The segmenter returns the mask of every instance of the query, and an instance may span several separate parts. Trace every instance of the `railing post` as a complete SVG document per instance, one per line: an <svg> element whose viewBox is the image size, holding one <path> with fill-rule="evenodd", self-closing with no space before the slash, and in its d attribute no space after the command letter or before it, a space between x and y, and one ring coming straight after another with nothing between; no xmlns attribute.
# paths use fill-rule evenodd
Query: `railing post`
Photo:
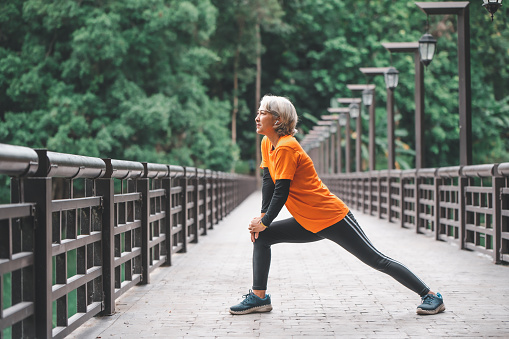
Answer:
<svg viewBox="0 0 509 339"><path fill-rule="evenodd" d="M195 236L193 242L194 243L198 243L199 241L200 230L199 223L199 188L199 180L197 167L192 169L193 177L191 180L193 180L194 185L194 190L192 195L194 204L193 216L192 216L194 220L193 225L192 225Z"/></svg>
<svg viewBox="0 0 509 339"><path fill-rule="evenodd" d="M36 204L35 217L36 223L34 241L34 257L35 295L35 310L34 314L35 320L35 329L36 337L41 338L51 338L52 336L52 243L52 211L51 207L52 199L52 178L44 177L37 178L27 178L25 183L24 194L26 202L32 202ZM40 160L46 156L42 154L38 151Z"/></svg>
<svg viewBox="0 0 509 339"><path fill-rule="evenodd" d="M142 241L141 244L141 249L142 277L141 284L146 284L150 283L150 246L149 248L150 234L149 236L150 228L149 219L150 213L149 178L139 178L136 185L137 191L141 193L141 237Z"/></svg>
<svg viewBox="0 0 509 339"><path fill-rule="evenodd" d="M197 179L199 187L201 182L201 188L200 192L204 192L203 193L202 195L203 199L200 199L200 194L198 197L198 201L202 200L201 203L203 207L203 211L202 220L203 228L202 235L207 235L208 225L208 192L207 183L208 185L207 176L207 172L201 169L197 171L199 175Z"/></svg>
<svg viewBox="0 0 509 339"><path fill-rule="evenodd" d="M184 174L180 181L182 188L182 222L183 242L182 249L178 252L185 253L187 252L188 234L188 193L187 195L188 187L188 182L187 175L188 169L184 166Z"/></svg>
<svg viewBox="0 0 509 339"><path fill-rule="evenodd" d="M212 198L212 222L214 225L218 223L218 174L215 170L212 174Z"/></svg>
<svg viewBox="0 0 509 339"><path fill-rule="evenodd" d="M399 187L400 193L399 191L400 201L400 208L399 212L400 216L400 227L405 227L405 197L404 186L406 178L404 177L402 173L400 173L400 178Z"/></svg>
<svg viewBox="0 0 509 339"><path fill-rule="evenodd" d="M492 189L493 211L493 231L494 236L493 243L493 261L498 264L501 262L502 231L502 188L504 185L504 178L498 175L498 168L495 168L493 172L494 172L492 179Z"/></svg>
<svg viewBox="0 0 509 339"><path fill-rule="evenodd" d="M171 211L172 202L171 187L171 180L170 169L168 168L169 176L162 178L162 187L165 191L165 205L161 207L165 211L164 228L165 237L166 253L166 265L171 267L172 261L171 263L173 247L172 224L172 219L173 219Z"/></svg>
<svg viewBox="0 0 509 339"><path fill-rule="evenodd" d="M469 179L467 177L463 177L462 172L463 166L460 167L458 180L459 190L458 194L459 204L459 229L460 245L460 249L464 249L466 240L466 223L467 219L466 210L466 201L465 188L468 184Z"/></svg>
<svg viewBox="0 0 509 339"><path fill-rule="evenodd" d="M382 196L381 187L382 189L382 183L381 185L382 180L381 176L382 176L380 171L379 170L377 177L377 183L378 193L377 191L378 196L377 200L378 208L378 218L381 219L382 219L382 204L381 200Z"/></svg>
<svg viewBox="0 0 509 339"><path fill-rule="evenodd" d="M223 219L224 215L224 205L225 207L224 198L224 177L223 173L218 173L218 180L217 178L218 184L218 221Z"/></svg>
<svg viewBox="0 0 509 339"><path fill-rule="evenodd" d="M421 178L419 175L419 170L416 170L415 173L414 181L415 201L415 232L419 234L419 225L421 224L420 211L420 190Z"/></svg>
<svg viewBox="0 0 509 339"><path fill-rule="evenodd" d="M205 180L204 184L205 188L205 207L206 205L205 214L206 221L204 226L208 229L213 229L213 223L214 225L213 216L213 208L214 210L213 203L213 184L212 171L207 169L205 172Z"/></svg>
<svg viewBox="0 0 509 339"><path fill-rule="evenodd" d="M392 171L389 170L387 173L387 181L386 179L387 185L387 218L388 222L392 222L393 221L392 214L392 182L393 180L391 175Z"/></svg>
<svg viewBox="0 0 509 339"><path fill-rule="evenodd" d="M114 235L114 185L113 178L100 178L96 180L97 196L102 196L102 273L104 300L103 311L101 312L105 315L111 315L115 313L115 283L114 252L115 248ZM109 158L104 160L111 169L111 164L108 165Z"/></svg>
<svg viewBox="0 0 509 339"><path fill-rule="evenodd" d="M440 202L441 199L440 194L440 187L442 186L443 180L439 175L437 170L435 173L434 180L434 214L435 240L439 240L440 238L440 221L441 217Z"/></svg>

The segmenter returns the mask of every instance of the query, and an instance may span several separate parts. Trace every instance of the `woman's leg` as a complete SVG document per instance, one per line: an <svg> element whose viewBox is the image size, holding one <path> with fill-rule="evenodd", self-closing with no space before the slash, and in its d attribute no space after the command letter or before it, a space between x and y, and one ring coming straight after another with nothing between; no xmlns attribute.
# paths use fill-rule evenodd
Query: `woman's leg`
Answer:
<svg viewBox="0 0 509 339"><path fill-rule="evenodd" d="M303 243L317 241L323 238L305 229L293 218L273 222L267 229L260 233L258 238L253 245L253 290L266 291L271 258L271 245L278 243Z"/></svg>
<svg viewBox="0 0 509 339"><path fill-rule="evenodd" d="M357 257L359 259L368 265L391 276L402 284L422 297L426 295L430 290L428 286L423 282L404 265L384 255L373 246L355 219L352 213L348 213L343 220L317 233L318 235L329 239L335 242Z"/></svg>

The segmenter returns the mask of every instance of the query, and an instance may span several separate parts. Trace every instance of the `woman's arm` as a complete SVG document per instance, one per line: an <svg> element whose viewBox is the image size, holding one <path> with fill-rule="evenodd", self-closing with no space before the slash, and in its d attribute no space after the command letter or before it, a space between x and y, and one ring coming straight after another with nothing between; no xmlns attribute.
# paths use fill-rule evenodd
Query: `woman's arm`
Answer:
<svg viewBox="0 0 509 339"><path fill-rule="evenodd" d="M276 181L273 193L268 207L264 215L261 220L262 224L268 227L277 216L281 210L288 198L290 188L291 180L289 179L281 179Z"/></svg>
<svg viewBox="0 0 509 339"><path fill-rule="evenodd" d="M268 209L274 192L275 186L275 185L272 179L268 168L264 166L263 170L262 191L262 203L261 212L262 214L266 213Z"/></svg>

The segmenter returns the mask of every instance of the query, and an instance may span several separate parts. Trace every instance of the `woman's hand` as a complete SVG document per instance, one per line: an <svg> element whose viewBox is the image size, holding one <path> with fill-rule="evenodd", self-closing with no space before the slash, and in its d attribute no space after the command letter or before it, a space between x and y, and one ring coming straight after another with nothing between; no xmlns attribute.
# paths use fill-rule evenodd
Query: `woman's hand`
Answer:
<svg viewBox="0 0 509 339"><path fill-rule="evenodd" d="M261 224L261 220L263 216L259 216L261 217L254 217L250 223L248 228L251 234L251 241L254 242L258 237L260 232L264 231L266 228L265 226Z"/></svg>

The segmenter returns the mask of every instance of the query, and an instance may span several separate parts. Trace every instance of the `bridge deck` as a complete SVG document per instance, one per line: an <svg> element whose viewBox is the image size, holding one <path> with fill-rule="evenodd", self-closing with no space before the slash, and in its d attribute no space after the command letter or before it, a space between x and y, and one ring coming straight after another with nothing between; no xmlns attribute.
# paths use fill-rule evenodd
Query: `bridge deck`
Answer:
<svg viewBox="0 0 509 339"><path fill-rule="evenodd" d="M247 199L185 254L175 256L173 266L158 268L151 277L151 284L133 288L117 301L117 313L112 316L93 318L68 337L75 338L110 338L246 337L279 338L300 337L390 338L429 337L509 337L509 267L492 264L491 259L415 233L371 216L353 212L370 239L383 253L404 263L433 289L443 294L447 310L443 314L432 316L419 316L414 312L420 298L391 278L366 266L334 243L327 241L305 244L281 244L273 246L269 290L272 296L273 312L232 317L228 311L229 306L237 303L251 286L251 245L247 231L248 220L259 212L260 192L256 192Z"/></svg>

